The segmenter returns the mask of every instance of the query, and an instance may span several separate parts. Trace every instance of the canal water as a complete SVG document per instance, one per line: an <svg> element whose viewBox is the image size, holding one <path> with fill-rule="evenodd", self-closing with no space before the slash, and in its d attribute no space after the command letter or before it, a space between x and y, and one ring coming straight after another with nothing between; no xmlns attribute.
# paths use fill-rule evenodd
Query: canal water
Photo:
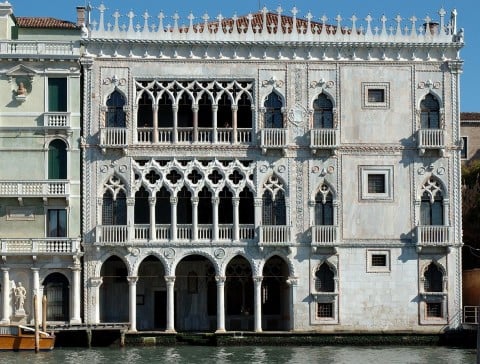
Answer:
<svg viewBox="0 0 480 364"><path fill-rule="evenodd" d="M32 352L0 352L0 363L5 364L33 364L37 363L48 364L52 363L73 364L89 364L102 363L115 364L119 363L124 364L146 363L151 364L161 363L204 364L252 363L259 364L286 363L299 364L324 363L387 364L405 363L440 364L445 363L452 364L475 363L476 351L472 349L461 349L442 347L393 347L379 346L359 347L345 346L315 347L311 346L299 347L272 346L264 347L245 346L241 347L175 346L177 347L133 347L120 349L116 348L103 348L83 349L59 348L52 351L36 354Z"/></svg>

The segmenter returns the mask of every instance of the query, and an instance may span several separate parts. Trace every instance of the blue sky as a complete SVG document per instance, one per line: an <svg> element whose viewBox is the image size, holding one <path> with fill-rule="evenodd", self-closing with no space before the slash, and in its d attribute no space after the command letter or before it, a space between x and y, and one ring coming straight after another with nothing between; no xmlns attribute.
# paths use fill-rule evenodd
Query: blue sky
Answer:
<svg viewBox="0 0 480 364"><path fill-rule="evenodd" d="M480 96L477 92L477 87L480 83L480 35L479 24L480 4L479 0L429 0L425 1L411 0L327 0L243 0L239 1L225 0L177 0L173 1L155 0L104 0L104 4L109 9L109 13L118 9L122 15L132 10L139 15L148 10L151 16L156 16L162 9L167 16L171 16L177 10L183 19L191 11L198 17L208 12L211 18L221 13L228 18L235 13L241 15L256 11L265 5L269 9L276 9L280 4L287 14L295 5L299 11L299 16L303 16L310 10L317 21L324 13L331 21L339 13L344 19L348 19L354 14L363 20L369 13L377 21L384 13L389 20L399 14L406 20L413 15L422 20L427 16L438 20L438 10L443 6L448 14L454 7L458 11L457 26L465 29L465 46L461 52L461 57L465 61L464 70L461 81L461 111L480 111ZM85 5L89 1L81 0L10 0L14 8L15 16L49 16L74 21L76 17L76 6ZM98 7L102 1L96 0L90 0L92 6ZM348 26L350 21L345 21L341 23Z"/></svg>

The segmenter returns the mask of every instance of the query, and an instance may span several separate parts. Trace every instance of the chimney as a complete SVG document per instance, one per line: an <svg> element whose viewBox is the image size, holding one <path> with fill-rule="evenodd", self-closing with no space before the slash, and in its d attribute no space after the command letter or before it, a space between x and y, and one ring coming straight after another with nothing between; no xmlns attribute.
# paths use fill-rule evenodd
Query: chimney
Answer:
<svg viewBox="0 0 480 364"><path fill-rule="evenodd" d="M83 25L87 25L86 24L85 14L86 10L84 6L78 6L77 8L76 6L77 14L77 18L76 25L80 27Z"/></svg>

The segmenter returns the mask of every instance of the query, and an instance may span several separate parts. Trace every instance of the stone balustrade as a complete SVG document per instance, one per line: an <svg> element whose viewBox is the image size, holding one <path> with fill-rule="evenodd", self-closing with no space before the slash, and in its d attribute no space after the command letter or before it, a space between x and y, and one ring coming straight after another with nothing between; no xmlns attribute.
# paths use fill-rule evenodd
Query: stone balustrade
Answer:
<svg viewBox="0 0 480 364"><path fill-rule="evenodd" d="M287 225L260 225L259 228L259 246L291 246L291 233L292 227Z"/></svg>
<svg viewBox="0 0 480 364"><path fill-rule="evenodd" d="M127 146L127 128L117 127L110 127L106 128L100 128L100 145L104 147L122 147Z"/></svg>
<svg viewBox="0 0 480 364"><path fill-rule="evenodd" d="M448 246L453 245L450 239L451 226L431 225L426 225L424 226L417 226L416 228L417 246L421 247L436 246Z"/></svg>
<svg viewBox="0 0 480 364"><path fill-rule="evenodd" d="M48 112L44 113L44 127L62 128L66 128L70 127L70 113L68 112Z"/></svg>
<svg viewBox="0 0 480 364"><path fill-rule="evenodd" d="M316 226L312 226L312 239L311 243L312 247L322 247L333 246L338 244L338 226L332 225L318 225Z"/></svg>
<svg viewBox="0 0 480 364"><path fill-rule="evenodd" d="M48 180L44 181L0 181L0 197L61 197L68 196L70 192L70 183L65 180Z"/></svg>
<svg viewBox="0 0 480 364"><path fill-rule="evenodd" d="M80 239L64 238L33 238L29 239L23 238L2 238L0 241L1 254L4 255L13 254L17 255L22 254L36 254L34 255L43 254L47 255L56 254L76 254L80 252Z"/></svg>
<svg viewBox="0 0 480 364"><path fill-rule="evenodd" d="M4 56L22 56L22 57L30 55L35 56L67 56L80 57L80 46L78 42L68 41L70 42L50 41L46 42L30 41L21 41L17 40L9 41L0 41L0 53Z"/></svg>
<svg viewBox="0 0 480 364"><path fill-rule="evenodd" d="M267 128L261 130L261 148L265 150L271 148L277 149L278 148L282 149L287 148L288 133L288 129L282 128Z"/></svg>
<svg viewBox="0 0 480 364"><path fill-rule="evenodd" d="M333 149L338 147L338 143L337 130L333 129L310 129L310 147L314 152L318 149Z"/></svg>

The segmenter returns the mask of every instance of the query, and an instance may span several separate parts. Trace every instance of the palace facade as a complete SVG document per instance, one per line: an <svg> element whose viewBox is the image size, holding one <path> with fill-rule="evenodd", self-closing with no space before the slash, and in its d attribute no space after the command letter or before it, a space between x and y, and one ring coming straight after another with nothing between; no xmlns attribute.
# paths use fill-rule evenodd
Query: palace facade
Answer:
<svg viewBox="0 0 480 364"><path fill-rule="evenodd" d="M109 13L103 4L96 9L78 8L77 32L81 32L81 45L72 48L80 63L61 62L5 55L3 86L12 96L16 114L28 105L34 91L41 106L22 115L21 122L49 123L51 119L67 120L69 125L28 125L29 130L19 130L9 103L2 117L2 159L15 173L1 180L45 179L49 186L49 146L63 143L67 172L52 179L70 189L59 196L25 196L18 192L0 198L1 224L10 227L6 238L2 228L3 283L28 282L27 303L35 289L44 290L52 280L65 291L59 300L69 309L65 322L90 324L127 323L131 331L219 331L410 332L433 333L460 327L462 314L459 76L462 70L463 31L456 27L456 12L439 11L436 19L368 18L352 18L348 26L339 15L334 20L279 8L228 18L190 15L185 21L160 13L156 21L148 15ZM67 80L67 109L53 110L47 108L51 74ZM50 210L66 211L69 227L66 236L49 238ZM60 242L69 243L67 251L38 253L37 237L25 237L25 226L36 224L44 242L59 250ZM25 103L17 100L21 86L15 75L21 71L28 82ZM32 177L22 169L15 170L21 154L28 155ZM12 317L13 300L3 306L4 318ZM9 254L9 247L24 247L32 250ZM84 289L79 293L80 257ZM3 302L16 299L10 288ZM6 144L9 135L22 143ZM82 220L81 232L71 224ZM81 149L81 178L77 164ZM77 201L81 184L81 210ZM81 129L77 115L82 110Z"/></svg>

